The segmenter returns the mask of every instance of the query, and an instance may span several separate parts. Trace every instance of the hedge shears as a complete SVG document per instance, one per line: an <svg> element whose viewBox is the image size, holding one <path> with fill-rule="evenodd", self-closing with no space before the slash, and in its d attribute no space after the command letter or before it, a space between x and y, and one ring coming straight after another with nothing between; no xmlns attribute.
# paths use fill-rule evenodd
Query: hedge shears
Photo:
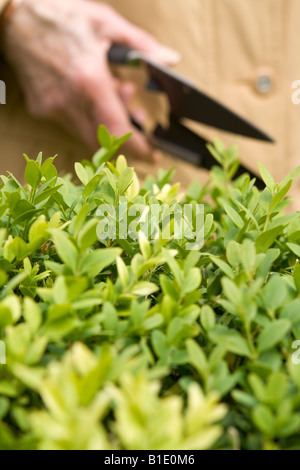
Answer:
<svg viewBox="0 0 300 470"><path fill-rule="evenodd" d="M207 146L210 142L195 133L181 122L184 118L204 124L221 130L270 143L275 142L272 138L260 129L219 102L198 89L182 76L168 68L156 63L143 53L123 45L115 44L110 49L108 53L108 59L111 64L134 65L145 65L149 78L146 86L148 90L162 92L167 95L169 103L169 123L167 127L158 124L150 136L151 141L158 147L178 157L195 165L209 170L214 166L218 164L209 151ZM255 177L257 187L265 188L260 177L241 164L236 177L245 172L249 173L251 177ZM132 119L133 124L142 132L147 133L140 125Z"/></svg>

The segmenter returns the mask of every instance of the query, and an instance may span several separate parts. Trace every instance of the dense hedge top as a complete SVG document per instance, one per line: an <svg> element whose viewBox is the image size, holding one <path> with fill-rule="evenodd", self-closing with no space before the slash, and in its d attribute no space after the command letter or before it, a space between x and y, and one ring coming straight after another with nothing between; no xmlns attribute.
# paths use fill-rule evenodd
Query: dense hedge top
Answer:
<svg viewBox="0 0 300 470"><path fill-rule="evenodd" d="M0 208L0 347L6 348L6 365L0 365L0 449L34 448L69 449L247 449L300 448L300 370L295 341L300 339L300 269L297 258L300 254L300 214L282 215L288 202L285 197L295 177L300 173L298 168L277 185L262 164L259 168L267 188L260 193L247 174L231 182L238 165L235 148L225 149L218 141L211 151L222 166L213 169L209 183L204 186L194 181L184 198L178 195L179 185L171 186L172 172L160 172L157 179L149 178L140 190L134 170L128 167L123 156L114 163L107 162L124 140L117 141L101 127L98 135L102 148L90 163L86 161L74 166L81 185L57 176L53 157L43 162L41 154L35 161L28 158L25 175L28 184L24 187L11 175L2 177ZM179 206L204 204L203 246L197 250L187 250L188 238L164 237L166 227L159 223L154 241L139 231L137 239L116 237L99 240L99 205L108 204L118 208L121 198L127 202L126 211L136 203L151 208L155 203L171 213L170 230L174 229L175 210Z"/></svg>

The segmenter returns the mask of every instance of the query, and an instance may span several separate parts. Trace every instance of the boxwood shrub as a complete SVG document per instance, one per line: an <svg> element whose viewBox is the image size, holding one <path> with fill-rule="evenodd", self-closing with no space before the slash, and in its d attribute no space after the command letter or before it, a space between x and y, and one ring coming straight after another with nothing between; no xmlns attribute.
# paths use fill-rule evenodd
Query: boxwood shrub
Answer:
<svg viewBox="0 0 300 470"><path fill-rule="evenodd" d="M123 156L110 160L127 137L118 140L101 126L98 133L101 149L92 160L75 164L77 183L69 176L59 177L52 157L43 161L41 153L34 161L26 156L25 186L11 174L2 176L0 194L0 449L149 449L153 450L224 449L300 449L300 265L300 222L299 213L284 214L289 201L286 196L294 180L300 172L299 167L277 184L262 163L259 170L266 187L260 192L247 173L233 180L238 167L237 150L233 147L227 149L218 141L210 149L219 164L212 171L208 183L193 182L185 195L172 183L173 172L160 171L157 177L148 177L142 187ZM173 237L177 210L188 205L192 208L191 226L195 223L194 209L202 205L202 242L197 249L189 249L189 236ZM99 237L104 218L98 210L104 205L116 208L116 228L114 236ZM154 237L142 231L142 215L155 205L162 209ZM120 236L120 224L127 217L135 222L137 236ZM134 205L145 208L136 221L129 212ZM169 222L163 223L167 213Z"/></svg>

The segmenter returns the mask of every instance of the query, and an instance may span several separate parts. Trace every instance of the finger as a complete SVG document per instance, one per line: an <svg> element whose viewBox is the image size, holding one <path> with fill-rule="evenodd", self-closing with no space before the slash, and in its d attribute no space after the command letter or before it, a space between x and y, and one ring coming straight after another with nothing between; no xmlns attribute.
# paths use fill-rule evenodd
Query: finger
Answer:
<svg viewBox="0 0 300 470"><path fill-rule="evenodd" d="M165 65L176 65L180 60L180 54L176 51L159 43L151 34L132 24L120 15L110 8L103 14L102 8L95 8L95 14L93 17L96 27L96 30L98 25L98 32L112 43L124 43L130 47L146 53L153 59Z"/></svg>
<svg viewBox="0 0 300 470"><path fill-rule="evenodd" d="M147 114L145 110L141 108L138 108L138 109L131 111L131 115L135 122L142 126L145 125L145 124L147 120Z"/></svg>
<svg viewBox="0 0 300 470"><path fill-rule="evenodd" d="M133 128L132 131L133 133L129 140L123 145L122 149L123 153L142 160L152 162L156 164L160 162L162 158L162 153L158 150L153 147L149 142L140 132Z"/></svg>
<svg viewBox="0 0 300 470"><path fill-rule="evenodd" d="M121 99L125 106L126 107L128 108L132 99L135 94L137 90L137 86L132 82L129 81L121 83L120 81L117 87L118 92Z"/></svg>
<svg viewBox="0 0 300 470"><path fill-rule="evenodd" d="M146 137L141 133L135 130L131 124L128 113L116 89L115 81L113 81L105 59L101 65L101 88L98 81L90 84L88 92L91 105L89 109L90 120L96 136L96 130L99 124L104 124L108 129L110 133L120 137L130 132L134 132L128 143L127 148L136 155L144 159L152 159L152 148ZM127 93L130 95L132 91L127 84Z"/></svg>

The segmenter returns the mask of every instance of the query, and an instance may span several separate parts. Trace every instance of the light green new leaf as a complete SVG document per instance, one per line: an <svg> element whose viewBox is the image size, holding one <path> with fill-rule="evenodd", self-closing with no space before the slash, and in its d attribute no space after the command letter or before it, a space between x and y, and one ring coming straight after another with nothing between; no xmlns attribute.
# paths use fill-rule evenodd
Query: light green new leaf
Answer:
<svg viewBox="0 0 300 470"><path fill-rule="evenodd" d="M51 231L56 250L61 260L75 273L78 261L78 252L75 246L69 239L66 233L60 230L55 229Z"/></svg>
<svg viewBox="0 0 300 470"><path fill-rule="evenodd" d="M260 174L263 180L266 185L271 191L272 192L274 191L276 184L273 177L272 176L265 166L260 162L258 162L258 166Z"/></svg>
<svg viewBox="0 0 300 470"><path fill-rule="evenodd" d="M156 284L149 282L145 281L141 281L136 284L135 285L131 290L132 293L139 296L147 296L152 294L158 291L160 289L159 288Z"/></svg>
<svg viewBox="0 0 300 470"><path fill-rule="evenodd" d="M181 288L181 291L183 295L190 293L194 291L199 288L201 281L201 273L199 268L191 268L184 278Z"/></svg>
<svg viewBox="0 0 300 470"><path fill-rule="evenodd" d="M119 179L118 180L118 186L119 194L123 194L129 187L133 180L134 171L133 168L127 168L123 170L123 171L120 175Z"/></svg>
<svg viewBox="0 0 300 470"><path fill-rule="evenodd" d="M183 275L177 262L170 252L168 250L164 249L162 251L163 255L167 262L171 270L171 271L179 285L181 285L182 281Z"/></svg>
<svg viewBox="0 0 300 470"><path fill-rule="evenodd" d="M30 160L25 154L24 156L27 162L25 172L25 178L27 182L34 190L37 189L42 177L39 165L36 161L32 160Z"/></svg>
<svg viewBox="0 0 300 470"><path fill-rule="evenodd" d="M100 125L98 128L98 130L97 134L98 140L101 146L108 149L110 148L112 141L112 139L108 131L104 125Z"/></svg>
<svg viewBox="0 0 300 470"><path fill-rule="evenodd" d="M211 261L219 267L230 279L234 279L235 276L233 271L231 267L225 262L219 258L215 257L217 256L210 255L210 257Z"/></svg>
<svg viewBox="0 0 300 470"><path fill-rule="evenodd" d="M89 180L88 174L86 170L81 163L77 162L75 164L75 171L78 178L82 183L85 187L88 184Z"/></svg>
<svg viewBox="0 0 300 470"><path fill-rule="evenodd" d="M78 235L78 243L81 250L84 250L88 248L93 246L93 245L97 240L98 238L96 229L99 222L97 219L93 219L89 221L88 221L81 230Z"/></svg>
<svg viewBox="0 0 300 470"><path fill-rule="evenodd" d="M232 207L227 204L224 204L224 208L226 212L235 225L240 229L242 229L244 225L244 221L243 220L237 212Z"/></svg>

